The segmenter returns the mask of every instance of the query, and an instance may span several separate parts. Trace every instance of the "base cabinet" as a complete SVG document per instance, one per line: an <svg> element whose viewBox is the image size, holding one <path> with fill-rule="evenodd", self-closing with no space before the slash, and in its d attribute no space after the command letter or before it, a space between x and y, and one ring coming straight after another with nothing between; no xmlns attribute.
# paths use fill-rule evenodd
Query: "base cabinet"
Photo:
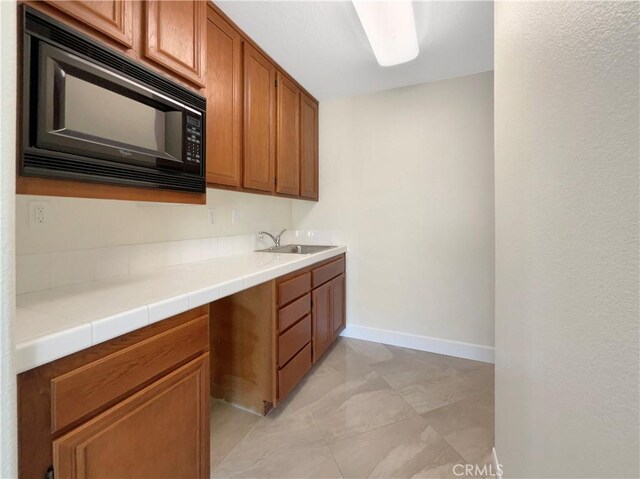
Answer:
<svg viewBox="0 0 640 479"><path fill-rule="evenodd" d="M345 327L345 255L340 255L216 301L210 304L211 330L211 396L264 415L283 401L327 350Z"/></svg>
<svg viewBox="0 0 640 479"><path fill-rule="evenodd" d="M55 479L108 478L205 478L209 476L209 327L208 307L199 307L52 362L18 375L18 410L19 478L35 479L48 478L47 471L52 471Z"/></svg>
<svg viewBox="0 0 640 479"><path fill-rule="evenodd" d="M208 433L209 410L205 406L208 395L207 379L209 361L208 354L204 354L95 418L53 441L53 465L56 477L67 478L88 478L119 479L127 477L166 478L208 478L208 471L202 466L207 463L202 456L210 454L205 439Z"/></svg>
<svg viewBox="0 0 640 479"><path fill-rule="evenodd" d="M346 278L344 272L331 281L331 296L332 314L331 321L333 334L336 335L345 327L346 307Z"/></svg>
<svg viewBox="0 0 640 479"><path fill-rule="evenodd" d="M314 363L318 360L330 344L333 336L333 332L331 320L332 314L331 282L329 282L313 290L312 295L313 342L313 353Z"/></svg>

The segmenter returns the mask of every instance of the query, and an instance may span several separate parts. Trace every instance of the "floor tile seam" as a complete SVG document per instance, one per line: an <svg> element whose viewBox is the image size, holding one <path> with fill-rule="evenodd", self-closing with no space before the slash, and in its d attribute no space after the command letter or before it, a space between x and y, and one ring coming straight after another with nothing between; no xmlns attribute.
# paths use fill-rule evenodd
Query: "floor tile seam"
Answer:
<svg viewBox="0 0 640 479"><path fill-rule="evenodd" d="M441 435L442 440L466 461L467 464L477 464L477 462L475 462L470 459L464 454L460 451L452 444L448 441L444 435Z"/></svg>
<svg viewBox="0 0 640 479"><path fill-rule="evenodd" d="M244 439L256 428L258 424L265 416L261 416L251 427L240 439L235 445L222 459L216 467L216 469L222 466L236 449L238 449L238 448Z"/></svg>
<svg viewBox="0 0 640 479"><path fill-rule="evenodd" d="M393 425L403 421L409 419L409 417L419 417L421 415L412 410L416 416L407 416L400 419L392 420L394 421L381 425L380 425L366 431L356 433L350 435L342 436L331 442L325 438L329 446L348 439L354 439L362 435L370 433L379 429Z"/></svg>

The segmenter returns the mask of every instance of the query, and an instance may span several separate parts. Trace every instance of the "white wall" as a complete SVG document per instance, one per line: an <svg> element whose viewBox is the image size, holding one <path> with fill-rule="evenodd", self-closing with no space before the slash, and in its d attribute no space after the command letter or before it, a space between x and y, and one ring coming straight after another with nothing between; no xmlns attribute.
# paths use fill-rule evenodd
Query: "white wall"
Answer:
<svg viewBox="0 0 640 479"><path fill-rule="evenodd" d="M493 120L493 73L479 74L356 97L320 103L320 201L317 205L297 202L293 206L294 226L299 229L333 232L333 242L348 244L348 324L441 339L493 346L494 296Z"/></svg>
<svg viewBox="0 0 640 479"><path fill-rule="evenodd" d="M5 478L17 477L16 462L16 379L14 365L14 353L13 324L15 316L15 238L14 215L15 181L15 148L16 134L15 129L16 53L16 6L15 1L0 2L0 94L1 101L0 116L0 477Z"/></svg>
<svg viewBox="0 0 640 479"><path fill-rule="evenodd" d="M496 449L506 477L598 477L639 477L639 238L639 90L638 2L499 2L495 7L496 231Z"/></svg>
<svg viewBox="0 0 640 479"><path fill-rule="evenodd" d="M294 200L282 198L212 189L207 189L207 205L175 205L113 200L99 200L55 197L17 196L16 210L17 254L22 255L136 244L255 233L260 230L277 231L291 227L292 204ZM41 226L29 227L30 202L43 202L46 208L46 222ZM234 224L230 221L233 208L239 212L239 222ZM215 208L215 224L209 223L209 211Z"/></svg>

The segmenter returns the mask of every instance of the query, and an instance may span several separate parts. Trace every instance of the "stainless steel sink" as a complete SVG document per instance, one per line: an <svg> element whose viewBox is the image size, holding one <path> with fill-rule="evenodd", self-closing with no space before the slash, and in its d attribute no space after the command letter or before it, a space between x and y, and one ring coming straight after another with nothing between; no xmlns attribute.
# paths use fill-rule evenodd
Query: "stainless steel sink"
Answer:
<svg viewBox="0 0 640 479"><path fill-rule="evenodd" d="M310 245L285 245L283 246L275 247L259 250L256 252L280 253L297 254L311 254L327 250L337 246Z"/></svg>

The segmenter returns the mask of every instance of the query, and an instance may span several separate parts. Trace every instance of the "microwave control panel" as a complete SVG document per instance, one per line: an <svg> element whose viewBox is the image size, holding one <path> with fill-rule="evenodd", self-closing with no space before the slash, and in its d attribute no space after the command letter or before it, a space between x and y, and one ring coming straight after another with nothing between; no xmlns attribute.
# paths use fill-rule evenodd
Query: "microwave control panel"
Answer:
<svg viewBox="0 0 640 479"><path fill-rule="evenodd" d="M185 135L186 139L185 143L186 147L186 162L193 165L200 165L202 157L202 149L201 120L187 115L186 122Z"/></svg>

